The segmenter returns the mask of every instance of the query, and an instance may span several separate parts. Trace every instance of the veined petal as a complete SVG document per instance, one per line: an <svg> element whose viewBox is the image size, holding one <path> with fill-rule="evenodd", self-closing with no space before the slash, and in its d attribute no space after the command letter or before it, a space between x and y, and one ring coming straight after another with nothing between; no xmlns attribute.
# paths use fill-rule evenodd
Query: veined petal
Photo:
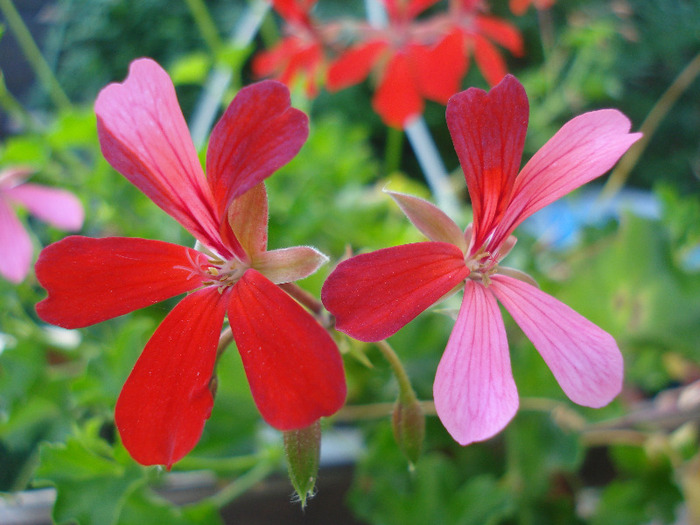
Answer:
<svg viewBox="0 0 700 525"><path fill-rule="evenodd" d="M512 198L496 236L503 239L524 220L540 209L575 189L608 171L642 134L638 133L629 133L631 123L620 111L609 109L604 109L583 114L569 121L530 159L516 179Z"/></svg>
<svg viewBox="0 0 700 525"><path fill-rule="evenodd" d="M164 242L137 238L112 237L96 239L79 236L70 236L45 248L41 253L35 266L37 278L50 295L36 305L38 316L46 322L66 328L79 328L100 322L150 305L194 289L202 285L202 268L206 263L206 257L196 250Z"/></svg>
<svg viewBox="0 0 700 525"><path fill-rule="evenodd" d="M46 187L39 185L26 183L4 191L9 198L22 204L35 216L56 227L64 230L73 231L79 230L83 225L84 214L82 205L76 196L69 192L64 190Z"/></svg>
<svg viewBox="0 0 700 525"><path fill-rule="evenodd" d="M495 298L482 284L467 279L464 295L458 318L438 367L434 384L434 396L437 413L444 426L456 441L462 445L490 438L502 430L518 411L518 394L512 374L506 333L500 311Z"/></svg>
<svg viewBox="0 0 700 525"><path fill-rule="evenodd" d="M372 102L373 108L387 125L397 128L403 128L411 118L418 116L423 112L424 103L411 70L408 57L403 53L397 53L386 66L384 75L375 92Z"/></svg>
<svg viewBox="0 0 700 525"><path fill-rule="evenodd" d="M115 421L124 445L134 459L144 465L165 465L168 469L188 453L197 443L213 406L213 398L210 385L216 358L216 352L229 293L220 294L216 287L208 287L186 296L162 322L147 344L123 387L115 408Z"/></svg>
<svg viewBox="0 0 700 525"><path fill-rule="evenodd" d="M388 43L383 40L375 40L360 45L346 51L330 65L327 77L327 89L332 92L357 84L366 78L384 50L388 47Z"/></svg>
<svg viewBox="0 0 700 525"><path fill-rule="evenodd" d="M265 185L261 182L234 200L228 208L228 224L248 256L252 257L263 252L267 249L268 231L268 200Z"/></svg>
<svg viewBox="0 0 700 525"><path fill-rule="evenodd" d="M340 263L325 281L321 295L323 305L336 317L336 329L362 341L379 341L392 335L422 312L449 292L469 275L462 252L456 245L440 242L424 242L388 248L365 254L358 255Z"/></svg>
<svg viewBox="0 0 700 525"><path fill-rule="evenodd" d="M469 67L463 45L463 37L459 31L453 31L432 47L421 45L414 45L409 47L409 56L417 84L422 95L429 99L443 104L447 103L449 98L459 91L462 79Z"/></svg>
<svg viewBox="0 0 700 525"><path fill-rule="evenodd" d="M334 341L309 313L283 291L255 270L248 270L232 289L229 310L229 320L235 341L239 350L254 400L264 419L272 426L283 431L304 428L322 417L333 415L345 402L346 386L342 360Z"/></svg>
<svg viewBox="0 0 700 525"><path fill-rule="evenodd" d="M224 251L218 238L219 218L215 209L213 197L204 177L199 160L177 100L173 84L165 71L151 59L139 59L131 63L128 76L124 82L110 84L101 91L95 104L98 133L103 154L110 164L202 242L220 252Z"/></svg>
<svg viewBox="0 0 700 525"><path fill-rule="evenodd" d="M508 76L488 93L480 89L472 88L454 95L447 104L446 116L448 127L466 179L474 214L473 248L478 250L499 223L509 202L520 162L527 128L529 105L523 86L513 76Z"/></svg>
<svg viewBox="0 0 700 525"><path fill-rule="evenodd" d="M465 254L468 247L464 236L459 226L439 208L426 200L406 194L385 190L395 201L414 226L431 241L451 243L457 246Z"/></svg>
<svg viewBox="0 0 700 525"><path fill-rule="evenodd" d="M308 137L308 118L304 113L292 107L288 88L282 83L270 79L241 88L212 132L207 153L207 178L215 199L218 216L223 217L231 201L249 190L286 164L296 155Z"/></svg>
<svg viewBox="0 0 700 525"><path fill-rule="evenodd" d="M590 407L599 408L609 403L621 391L623 376L623 361L622 356L613 337L558 300L525 282L506 276L497 274L492 276L490 288L512 316L542 356L567 396L576 403Z"/></svg>
<svg viewBox="0 0 700 525"><path fill-rule="evenodd" d="M0 274L12 283L19 284L25 278L29 271L32 258L32 244L28 234L4 196L4 191L0 195Z"/></svg>
<svg viewBox="0 0 700 525"><path fill-rule="evenodd" d="M314 273L324 264L328 261L327 257L316 249L306 246L299 246L268 251L256 255L253 259L252 264L255 269L275 284L287 283L302 279Z"/></svg>

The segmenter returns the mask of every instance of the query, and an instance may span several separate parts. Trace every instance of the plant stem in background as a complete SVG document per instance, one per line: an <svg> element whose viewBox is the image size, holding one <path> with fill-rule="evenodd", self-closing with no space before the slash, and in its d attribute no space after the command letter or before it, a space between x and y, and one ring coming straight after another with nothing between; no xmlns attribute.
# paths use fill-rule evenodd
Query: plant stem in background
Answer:
<svg viewBox="0 0 700 525"><path fill-rule="evenodd" d="M437 202L438 207L454 220L459 219L459 204L451 187L448 175L434 141L423 118L418 117L405 127L406 134L423 172L429 187Z"/></svg>
<svg viewBox="0 0 700 525"><path fill-rule="evenodd" d="M214 56L218 56L223 47L223 42L219 35L215 24L203 0L185 0L185 1L196 24L200 34Z"/></svg>
<svg viewBox="0 0 700 525"><path fill-rule="evenodd" d="M622 158L611 174L601 193L601 197L603 201L610 199L616 195L624 185L632 170L647 146L659 125L678 99L700 73L700 52L691 61L681 72L660 98L651 110L640 127L643 137L632 146Z"/></svg>
<svg viewBox="0 0 700 525"><path fill-rule="evenodd" d="M279 461L273 461L263 460L247 472L239 477L219 491L216 495L213 496L208 500L218 508L222 508L246 492L254 486L263 480L280 467Z"/></svg>
<svg viewBox="0 0 700 525"><path fill-rule="evenodd" d="M45 60L27 27L13 4L12 0L0 0L0 10L3 14L21 49L36 75L51 99L53 104L60 110L65 110L70 109L71 103Z"/></svg>
<svg viewBox="0 0 700 525"><path fill-rule="evenodd" d="M197 103L190 125L192 138L196 148L200 150L204 145L211 129L213 123L219 111L223 97L232 81L234 73L233 68L229 65L216 63L207 80L204 90ZM234 29L230 40L233 47L242 52L250 44L257 33L264 18L269 9L269 3L263 0L254 0L245 11ZM201 0L187 0L191 2ZM211 19L207 12L207 18Z"/></svg>
<svg viewBox="0 0 700 525"><path fill-rule="evenodd" d="M375 343L384 357L391 367L394 374L398 382L399 388L399 398L402 399L416 401L416 396L409 378L401 361L396 353L389 343L385 340L382 340Z"/></svg>
<svg viewBox="0 0 700 525"><path fill-rule="evenodd" d="M399 170L403 146L403 131L392 127L387 127L387 137L385 151L385 163L384 170L385 176Z"/></svg>

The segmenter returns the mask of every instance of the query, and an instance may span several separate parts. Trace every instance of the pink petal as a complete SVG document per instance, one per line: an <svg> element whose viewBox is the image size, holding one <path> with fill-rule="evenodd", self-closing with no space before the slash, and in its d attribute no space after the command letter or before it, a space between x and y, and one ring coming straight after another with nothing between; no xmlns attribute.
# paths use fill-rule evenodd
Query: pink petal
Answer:
<svg viewBox="0 0 700 525"><path fill-rule="evenodd" d="M571 400L581 405L598 408L608 404L621 391L623 376L623 361L622 356L613 337L562 303L535 287L516 279L502 275L493 275L490 288L512 316L540 353L564 391Z"/></svg>
<svg viewBox="0 0 700 525"><path fill-rule="evenodd" d="M264 183L260 183L234 200L228 208L228 219L227 223L245 252L250 257L265 252L267 248L268 232L268 203L266 189Z"/></svg>
<svg viewBox="0 0 700 525"><path fill-rule="evenodd" d="M423 199L406 194L385 190L395 201L414 226L431 241L451 243L458 247L466 254L467 246L465 238L459 226L441 210L431 203Z"/></svg>
<svg viewBox="0 0 700 525"><path fill-rule="evenodd" d="M387 125L397 128L403 128L409 120L421 114L424 108L424 102L418 90L417 83L412 73L408 57L402 53L398 53L391 59L385 69L385 73L376 90L372 103L374 109L381 118Z"/></svg>
<svg viewBox="0 0 700 525"><path fill-rule="evenodd" d="M199 160L177 100L173 84L165 71L151 59L139 59L131 63L128 77L122 84L112 83L101 91L95 104L98 132L103 154L110 164L148 196L155 203L179 222L198 239L208 246L228 255L218 239L219 219L211 191L205 180Z"/></svg>
<svg viewBox="0 0 700 525"><path fill-rule="evenodd" d="M345 403L346 387L342 360L333 340L308 312L283 291L254 270L248 270L232 289L229 316L232 332L240 353L254 400L265 421L279 430L292 430L306 427L322 417L332 415Z"/></svg>
<svg viewBox="0 0 700 525"><path fill-rule="evenodd" d="M32 256L32 244L29 236L6 199L3 191L0 195L0 275L16 285L22 282L29 272Z"/></svg>
<svg viewBox="0 0 700 525"><path fill-rule="evenodd" d="M6 191L6 195L15 201L22 203L33 215L58 228L70 231L77 231L82 227L84 216L83 207L77 197L68 191L28 183L17 186Z"/></svg>
<svg viewBox="0 0 700 525"><path fill-rule="evenodd" d="M509 201L519 166L523 149L528 120L528 101L522 85L512 76L508 76L488 93L476 88L471 88L452 97L448 103L446 115L448 127L465 176L472 204L474 217L473 248L480 249L501 219Z"/></svg>
<svg viewBox="0 0 700 525"><path fill-rule="evenodd" d="M375 40L360 45L346 51L330 65L327 78L327 89L332 92L340 90L351 86L357 84L366 78L384 50L388 47L388 43L382 40Z"/></svg>
<svg viewBox="0 0 700 525"><path fill-rule="evenodd" d="M438 367L434 385L434 396L437 413L444 426L456 441L462 445L487 439L501 431L514 416L518 408L518 396L511 369L506 333L500 311L495 298L482 284L467 279L463 299L458 318Z"/></svg>
<svg viewBox="0 0 700 525"><path fill-rule="evenodd" d="M609 170L635 141L642 137L641 133L629 133L631 125L629 120L617 110L605 109L582 114L568 122L531 158L517 178L513 191L513 198L498 230L497 237L504 238L511 232L525 219L552 202Z"/></svg>
<svg viewBox="0 0 700 525"><path fill-rule="evenodd" d="M388 248L356 256L340 263L325 281L321 295L323 305L336 317L336 329L362 341L379 341L392 335L462 282L469 274L462 251L455 245L439 242L424 242Z"/></svg>
<svg viewBox="0 0 700 525"><path fill-rule="evenodd" d="M293 282L307 277L315 272L329 260L324 254L309 246L298 246L264 252L255 257L252 262L253 267L271 281L276 284Z"/></svg>
<svg viewBox="0 0 700 525"><path fill-rule="evenodd" d="M222 217L232 200L249 190L286 164L296 155L308 137L308 119L305 114L291 106L289 90L284 84L270 79L242 88L238 93L212 132L207 153L207 178L215 198L217 215Z"/></svg>
<svg viewBox="0 0 700 525"><path fill-rule="evenodd" d="M91 325L150 305L194 289L202 285L205 256L195 250L164 242L134 238L111 237L98 239L76 236L70 236L45 248L41 253L35 266L37 278L50 295L35 306L39 317L46 322L67 328L76 328Z"/></svg>
<svg viewBox="0 0 700 525"><path fill-rule="evenodd" d="M216 352L228 298L228 294L221 295L214 286L190 294L181 301L163 321L147 344L123 387L115 408L115 421L124 445L134 459L144 465L165 465L168 469L190 451L197 443L213 406L213 398L210 385L216 358Z"/></svg>

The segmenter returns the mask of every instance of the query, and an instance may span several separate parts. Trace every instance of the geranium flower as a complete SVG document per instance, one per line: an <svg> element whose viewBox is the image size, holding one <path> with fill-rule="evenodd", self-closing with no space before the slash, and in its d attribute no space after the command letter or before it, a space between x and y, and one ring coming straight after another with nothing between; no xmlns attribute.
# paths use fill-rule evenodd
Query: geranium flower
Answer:
<svg viewBox="0 0 700 525"><path fill-rule="evenodd" d="M78 199L68 191L25 182L33 170L29 168L16 167L0 171L0 275L14 284L22 282L30 270L32 257L32 241L14 211L13 207L24 207L34 216L62 230L77 231L82 227L84 216L82 205Z"/></svg>
<svg viewBox="0 0 700 525"><path fill-rule="evenodd" d="M455 440L464 445L492 437L504 427L517 411L518 397L510 366L505 328L497 302L501 301L540 353L568 397L577 404L601 408L620 392L623 374L623 360L613 337L562 303L538 289L527 275L500 265L516 241L511 233L524 219L560 197L607 171L641 135L629 132L630 121L618 111L609 109L589 112L571 120L540 149L518 174L528 120L528 101L522 85L510 75L488 93L473 87L452 97L447 106L447 122L466 180L472 203L474 220L464 233L449 217L427 201L399 193L390 193L408 217L430 241L388 248L357 256L340 263L324 284L321 297L325 306L336 318L336 328L361 341L378 341L390 336L441 298L463 286L464 295L456 323L438 367L434 385L434 398L438 416Z"/></svg>
<svg viewBox="0 0 700 525"><path fill-rule="evenodd" d="M342 53L329 67L327 78L327 86L330 91L340 90L363 81L373 70L377 71L378 77L377 87L372 102L373 108L386 124L398 128L404 127L410 120L423 112L425 99L445 104L451 95L459 91L461 80L466 72L466 61L462 55L463 51L461 36L442 27L417 25L413 19L438 0L384 0L388 16L388 27L380 29L364 27L362 31L362 42Z"/></svg>
<svg viewBox="0 0 700 525"><path fill-rule="evenodd" d="M522 38L516 27L502 19L481 13L479 9L482 2L471 0L451 0L449 18L449 23L455 27L455 32L460 36L464 51L460 54L465 64L455 66L461 69L468 70L468 56L473 55L477 66L488 83L493 86L499 83L508 72L506 62L492 41L503 47L518 58L524 54L524 46Z"/></svg>
<svg viewBox="0 0 700 525"><path fill-rule="evenodd" d="M272 77L284 83L290 87L300 78L304 80L306 93L309 98L315 97L318 93L319 86L322 82L324 58L324 50L322 38L309 14L317 0L272 0L273 7L282 17L286 23L286 35L271 49L257 53L252 62L252 71L258 77Z"/></svg>
<svg viewBox="0 0 700 525"><path fill-rule="evenodd" d="M267 251L267 197L261 181L294 157L308 136L308 120L303 113L290 107L289 90L277 81L263 81L240 90L213 131L206 160L208 174L205 178L169 77L154 61L143 58L132 63L126 81L103 88L95 104L102 152L111 165L190 232L202 246L201 251L164 242L137 238L110 237L99 239L71 236L44 249L36 265L37 277L49 294L36 308L42 320L67 328L82 327L109 319L183 293L188 293L156 329L126 382L116 404L115 421L125 447L139 463L173 465L196 445L213 404L211 385L223 321L226 314L258 409L269 424L280 430L300 429L340 409L346 392L342 362L334 342L314 318L276 284L297 280L314 272L326 257L308 246Z"/></svg>

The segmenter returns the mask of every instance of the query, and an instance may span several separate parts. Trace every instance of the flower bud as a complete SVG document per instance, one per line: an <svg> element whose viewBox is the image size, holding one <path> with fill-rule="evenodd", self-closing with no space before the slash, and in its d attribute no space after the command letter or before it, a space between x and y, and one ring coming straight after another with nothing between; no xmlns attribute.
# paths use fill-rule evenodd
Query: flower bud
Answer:
<svg viewBox="0 0 700 525"><path fill-rule="evenodd" d="M404 455L408 459L411 469L420 457L425 433L425 419L423 411L419 402L413 395L411 399L401 399L408 396L401 396L395 406L392 419L393 429L395 439Z"/></svg>
<svg viewBox="0 0 700 525"><path fill-rule="evenodd" d="M313 496L319 466L320 456L321 432L320 420L309 426L301 429L283 432L285 453L287 460L289 477L303 508L306 504L307 496Z"/></svg>

